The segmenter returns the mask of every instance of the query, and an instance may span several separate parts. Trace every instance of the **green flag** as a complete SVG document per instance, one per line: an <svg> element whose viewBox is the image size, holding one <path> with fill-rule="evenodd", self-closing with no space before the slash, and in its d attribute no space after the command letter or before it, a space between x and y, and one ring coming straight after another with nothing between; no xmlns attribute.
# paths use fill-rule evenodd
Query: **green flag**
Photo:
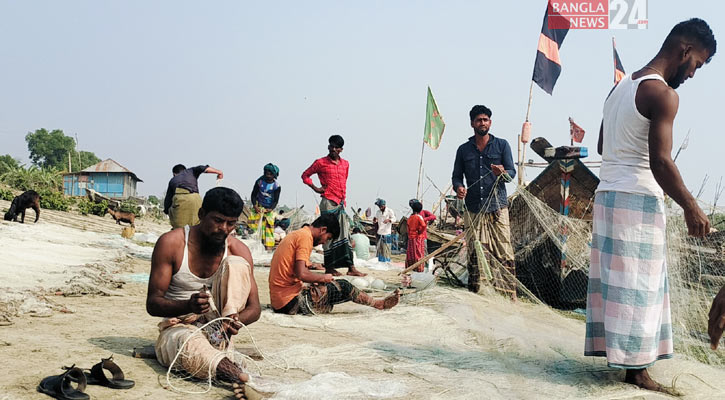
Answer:
<svg viewBox="0 0 725 400"><path fill-rule="evenodd" d="M426 143L434 150L438 148L444 131L445 125L442 117L439 112L431 91L430 87L428 87L426 114L426 121L424 133L424 143Z"/></svg>

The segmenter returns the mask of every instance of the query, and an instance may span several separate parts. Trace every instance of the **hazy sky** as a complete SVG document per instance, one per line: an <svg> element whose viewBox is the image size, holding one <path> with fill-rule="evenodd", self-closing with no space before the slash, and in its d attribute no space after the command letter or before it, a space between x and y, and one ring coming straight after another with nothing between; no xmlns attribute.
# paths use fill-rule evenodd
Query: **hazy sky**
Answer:
<svg viewBox="0 0 725 400"><path fill-rule="evenodd" d="M442 190L449 183L456 148L472 134L467 113L473 104L485 104L493 110L492 133L508 140L516 155L516 137L524 120L537 43L546 1L310 1L261 2L223 1L0 1L0 150L29 163L24 134L39 128L62 129L69 135L78 135L80 148L119 162L145 181L138 186L140 195L163 194L175 163L212 165L225 171L224 183L248 198L253 183L268 161L280 166L281 204L314 206L317 196L301 182L300 174L313 160L326 154L327 136L337 132L347 140L343 155L351 163L348 191L348 205L366 207L381 196L398 212L408 212L407 202L415 193L425 114L426 86L430 85L447 125L440 149L425 151L425 171ZM551 97L535 86L532 111L533 137L545 136L555 145L568 144L568 116L588 131L583 144L594 154L603 101L613 84L611 37L615 34L619 53L627 73L639 68L653 57L667 33L679 21L696 16L707 20L721 44L725 43L725 12L721 2L649 0L649 30L570 30L560 52L564 69ZM679 89L680 105L674 128L675 148L692 129L689 148L677 160L689 189L696 191L706 173L711 176L704 199L711 202L716 182L723 174L722 106L725 102L723 50ZM439 196L425 179L426 207ZM202 192L214 185L213 175L200 178ZM541 170L528 169L529 181ZM540 159L528 149L527 158Z"/></svg>

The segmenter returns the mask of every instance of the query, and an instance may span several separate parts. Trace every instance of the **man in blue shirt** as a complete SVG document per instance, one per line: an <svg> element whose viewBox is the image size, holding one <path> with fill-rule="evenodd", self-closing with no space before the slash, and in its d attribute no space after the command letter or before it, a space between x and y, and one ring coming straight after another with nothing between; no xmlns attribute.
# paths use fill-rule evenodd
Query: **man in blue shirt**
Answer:
<svg viewBox="0 0 725 400"><path fill-rule="evenodd" d="M474 135L457 149L452 178L452 185L459 199L465 199L466 210L464 216L469 263L468 268L468 287L471 292L479 292L482 273L479 269L474 242L479 240L487 254L494 256L490 263L492 272L500 271L501 279L496 279L496 289L509 293L514 300L516 295L514 253L511 243L508 210L508 203L505 183L511 181L516 173L510 146L505 139L495 137L489 133L492 121L490 109L482 105L475 105L469 114ZM508 272L498 269L501 264Z"/></svg>

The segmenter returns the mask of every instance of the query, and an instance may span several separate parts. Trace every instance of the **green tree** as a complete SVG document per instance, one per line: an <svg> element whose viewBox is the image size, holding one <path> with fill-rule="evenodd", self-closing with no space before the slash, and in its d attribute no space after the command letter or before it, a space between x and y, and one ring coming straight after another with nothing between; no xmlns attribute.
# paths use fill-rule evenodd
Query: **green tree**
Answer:
<svg viewBox="0 0 725 400"><path fill-rule="evenodd" d="M74 150L75 144L73 138L66 136L62 130L53 130L49 132L42 127L34 132L29 132L25 138L30 154L30 158L34 164L43 168L53 168L66 171L68 154Z"/></svg>
<svg viewBox="0 0 725 400"><path fill-rule="evenodd" d="M160 203L159 198L154 195L150 195L148 198L149 203L153 204L154 205L159 205Z"/></svg>
<svg viewBox="0 0 725 400"><path fill-rule="evenodd" d="M65 135L62 130L57 129L50 131L43 128L30 132L25 137L33 164L45 168L52 168L60 170L68 170L68 157L71 157L72 172L78 171L96 163L101 161L94 153L86 151L76 152L75 148L76 144L73 138ZM80 165L78 163L80 154Z"/></svg>
<svg viewBox="0 0 725 400"><path fill-rule="evenodd" d="M0 175L13 170L20 168L20 164L19 161L8 154L0 156Z"/></svg>

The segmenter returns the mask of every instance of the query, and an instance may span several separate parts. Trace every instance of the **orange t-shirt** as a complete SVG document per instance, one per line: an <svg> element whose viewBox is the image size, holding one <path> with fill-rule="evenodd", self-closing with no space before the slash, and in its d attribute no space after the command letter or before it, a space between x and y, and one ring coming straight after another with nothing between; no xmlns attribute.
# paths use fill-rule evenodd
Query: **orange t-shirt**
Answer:
<svg viewBox="0 0 725 400"><path fill-rule="evenodd" d="M271 262L269 277L269 285L271 304L274 309L281 309L300 293L303 287L303 282L296 277L294 271L294 267L295 261L304 261L308 264L313 245L313 237L309 227L304 227L287 235L279 244L273 255Z"/></svg>

